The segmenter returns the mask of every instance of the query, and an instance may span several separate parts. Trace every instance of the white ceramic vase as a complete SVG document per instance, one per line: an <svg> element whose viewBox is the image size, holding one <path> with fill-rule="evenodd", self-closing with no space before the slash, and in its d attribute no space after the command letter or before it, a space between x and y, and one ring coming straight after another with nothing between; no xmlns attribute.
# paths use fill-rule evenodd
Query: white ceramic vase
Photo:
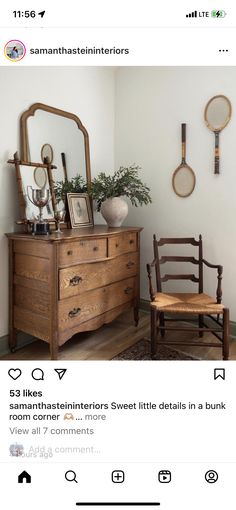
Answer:
<svg viewBox="0 0 236 510"><path fill-rule="evenodd" d="M101 213L103 217L107 223L109 227L120 227L122 224L128 213L128 205L126 201L121 197L113 197L115 198L110 198L104 201L101 206Z"/></svg>

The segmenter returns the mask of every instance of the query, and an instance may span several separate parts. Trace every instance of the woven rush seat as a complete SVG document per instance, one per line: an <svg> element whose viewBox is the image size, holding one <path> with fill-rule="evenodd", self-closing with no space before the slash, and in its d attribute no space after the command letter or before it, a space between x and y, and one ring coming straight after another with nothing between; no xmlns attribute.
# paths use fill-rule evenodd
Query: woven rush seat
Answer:
<svg viewBox="0 0 236 510"><path fill-rule="evenodd" d="M193 313L198 314L218 314L216 315L223 314L224 306L216 303L215 299L208 295L203 293L198 294L194 293L161 293L159 292L155 294L154 302L153 300L150 305L155 307L159 310L164 312L181 313L185 313L189 314Z"/></svg>

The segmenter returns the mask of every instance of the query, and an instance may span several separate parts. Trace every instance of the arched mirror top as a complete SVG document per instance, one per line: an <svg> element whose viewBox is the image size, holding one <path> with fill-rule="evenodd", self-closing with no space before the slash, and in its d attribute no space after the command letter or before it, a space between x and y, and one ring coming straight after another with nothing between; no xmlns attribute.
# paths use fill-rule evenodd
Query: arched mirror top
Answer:
<svg viewBox="0 0 236 510"><path fill-rule="evenodd" d="M35 103L21 115L20 120L21 152L21 159L26 162L36 161L41 161L42 151L45 145L50 146L53 154L53 164L58 168L55 177L55 181L59 181L68 178L69 180L79 174L83 177L89 185L91 180L89 141L88 132L77 115L69 112L40 103Z"/></svg>

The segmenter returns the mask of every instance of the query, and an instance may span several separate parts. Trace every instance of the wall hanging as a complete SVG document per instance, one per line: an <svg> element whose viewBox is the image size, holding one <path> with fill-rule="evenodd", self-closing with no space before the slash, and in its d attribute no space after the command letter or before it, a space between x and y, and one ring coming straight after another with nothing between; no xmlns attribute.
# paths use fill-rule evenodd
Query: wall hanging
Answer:
<svg viewBox="0 0 236 510"><path fill-rule="evenodd" d="M232 109L231 104L229 100L226 96L222 95L216 95L209 100L205 108L204 112L204 116L205 122L207 126L210 130L214 132L215 136L215 154L214 173L219 175L220 171L220 161L219 138L220 133L226 126L231 119Z"/></svg>
<svg viewBox="0 0 236 510"><path fill-rule="evenodd" d="M175 192L179 197L188 197L193 191L195 187L196 180L195 175L192 169L186 162L186 125L184 122L181 126L182 153L182 158L181 163L174 172L172 179L172 185Z"/></svg>

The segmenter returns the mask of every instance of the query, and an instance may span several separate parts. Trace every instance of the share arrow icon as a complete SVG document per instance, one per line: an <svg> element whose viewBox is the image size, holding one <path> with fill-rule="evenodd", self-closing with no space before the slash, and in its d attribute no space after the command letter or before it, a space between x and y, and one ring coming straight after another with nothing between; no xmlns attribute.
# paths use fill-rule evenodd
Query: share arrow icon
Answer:
<svg viewBox="0 0 236 510"><path fill-rule="evenodd" d="M59 380L61 380L65 374L67 370L68 369L54 369L54 371L58 374L59 378Z"/></svg>

